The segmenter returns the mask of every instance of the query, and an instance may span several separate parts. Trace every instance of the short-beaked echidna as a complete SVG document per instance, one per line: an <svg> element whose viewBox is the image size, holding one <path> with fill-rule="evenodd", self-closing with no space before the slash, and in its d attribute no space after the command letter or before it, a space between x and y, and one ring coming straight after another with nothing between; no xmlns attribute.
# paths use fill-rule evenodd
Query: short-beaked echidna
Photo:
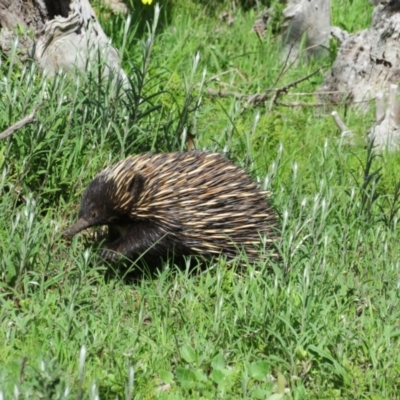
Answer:
<svg viewBox="0 0 400 400"><path fill-rule="evenodd" d="M107 168L96 176L83 194L78 221L64 234L67 238L91 226L108 225L111 242L105 245L102 256L113 261L120 254L133 259L144 253L151 257L163 257L172 252L176 255L201 255L208 256L222 253L231 259L244 249L250 261L258 260L261 243L269 249L277 235L275 231L278 217L266 200L266 192L261 191L246 172L234 165L220 154L197 151L154 154L149 153L127 158Z"/></svg>

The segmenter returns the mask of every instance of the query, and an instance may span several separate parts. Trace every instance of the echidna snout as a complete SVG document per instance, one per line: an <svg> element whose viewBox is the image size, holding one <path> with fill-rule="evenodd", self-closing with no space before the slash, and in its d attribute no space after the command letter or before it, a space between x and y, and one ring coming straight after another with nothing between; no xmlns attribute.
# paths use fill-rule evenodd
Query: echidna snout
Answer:
<svg viewBox="0 0 400 400"><path fill-rule="evenodd" d="M76 234L89 227L94 226L94 224L92 224L88 221L82 218L79 218L78 221L65 232L64 232L63 236L66 238L70 238L74 236Z"/></svg>
<svg viewBox="0 0 400 400"><path fill-rule="evenodd" d="M96 176L84 193L78 220L64 235L70 237L89 227L99 225L109 225L109 240L102 254L109 259L114 259L117 253L129 258L135 258L146 252L150 257L164 257L172 252L178 255L186 255L195 254L209 256L222 253L231 259L244 249L250 260L257 260L262 243L269 249L273 248L273 244L278 236L275 231L278 221L276 214L268 203L265 192L261 191L246 173L219 154L193 151L187 152L153 154L149 153L127 158L109 167Z"/></svg>

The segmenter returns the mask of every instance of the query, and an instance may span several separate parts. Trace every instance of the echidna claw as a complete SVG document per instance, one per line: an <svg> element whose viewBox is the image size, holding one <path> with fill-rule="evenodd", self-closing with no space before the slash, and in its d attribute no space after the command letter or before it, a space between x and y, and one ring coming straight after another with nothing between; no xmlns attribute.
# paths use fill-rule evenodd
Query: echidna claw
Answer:
<svg viewBox="0 0 400 400"><path fill-rule="evenodd" d="M101 258L102 258L108 261L115 261L119 258L119 254L118 253L113 251L109 249L104 248L101 253Z"/></svg>

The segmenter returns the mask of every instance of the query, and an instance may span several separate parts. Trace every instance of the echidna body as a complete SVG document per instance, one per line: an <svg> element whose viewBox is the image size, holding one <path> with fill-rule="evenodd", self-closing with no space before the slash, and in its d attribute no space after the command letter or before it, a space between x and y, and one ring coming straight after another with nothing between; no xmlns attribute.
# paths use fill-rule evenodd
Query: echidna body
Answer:
<svg viewBox="0 0 400 400"><path fill-rule="evenodd" d="M83 194L78 221L64 234L70 237L88 227L100 225L108 225L111 242L106 245L102 255L106 258L115 259L119 253L129 258L134 258L144 253L152 257L164 256L172 252L178 255L189 255L194 254L207 256L222 253L231 259L244 249L249 259L255 261L259 256L260 243L269 247L276 237L274 229L277 223L277 217L267 201L265 192L261 191L245 172L217 153L195 151L157 154L149 153L127 158L109 167L96 176Z"/></svg>

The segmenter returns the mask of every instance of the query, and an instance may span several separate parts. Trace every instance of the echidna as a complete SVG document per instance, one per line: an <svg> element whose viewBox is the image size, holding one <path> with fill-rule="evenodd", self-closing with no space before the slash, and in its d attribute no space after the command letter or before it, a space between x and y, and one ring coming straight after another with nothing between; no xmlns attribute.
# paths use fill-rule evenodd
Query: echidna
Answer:
<svg viewBox="0 0 400 400"><path fill-rule="evenodd" d="M265 243L269 248L276 237L274 230L277 224L277 217L267 201L265 192L261 191L246 173L219 154L197 151L154 154L149 153L127 158L109 167L96 176L83 194L78 221L64 234L67 238L91 226L108 225L111 242L105 245L102 255L105 259L114 260L121 254L129 258L135 258L144 253L151 257L162 257L172 252L176 255L198 255L209 256L222 253L231 259L244 249L250 261L258 260L260 244Z"/></svg>

